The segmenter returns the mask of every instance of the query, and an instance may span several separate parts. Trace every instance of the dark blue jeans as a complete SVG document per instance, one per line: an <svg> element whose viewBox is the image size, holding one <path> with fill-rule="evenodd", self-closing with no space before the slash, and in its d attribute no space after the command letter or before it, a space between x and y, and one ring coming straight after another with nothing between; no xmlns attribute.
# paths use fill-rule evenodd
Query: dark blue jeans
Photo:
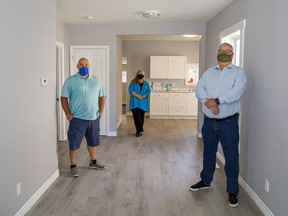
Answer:
<svg viewBox="0 0 288 216"><path fill-rule="evenodd" d="M204 144L203 161L203 169L200 175L201 179L207 184L211 183L213 179L213 175L215 171L216 161L216 155L219 141L221 143L224 155L225 161L225 165L224 169L226 174L227 180L227 187L226 189L228 193L232 193L237 195L239 192L238 178L239 174L239 152L238 148L239 142L239 128L238 123L239 115L237 114L225 119L219 120L215 119L211 119L204 115L204 121L202 129L202 135Z"/></svg>

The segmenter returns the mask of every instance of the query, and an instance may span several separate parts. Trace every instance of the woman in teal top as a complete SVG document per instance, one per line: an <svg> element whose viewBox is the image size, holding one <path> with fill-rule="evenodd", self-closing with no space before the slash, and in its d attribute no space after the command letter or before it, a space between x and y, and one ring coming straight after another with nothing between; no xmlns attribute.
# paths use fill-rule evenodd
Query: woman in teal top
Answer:
<svg viewBox="0 0 288 216"><path fill-rule="evenodd" d="M145 74L143 70L138 70L135 77L131 82L129 86L128 90L130 94L130 108L128 108L132 111L136 130L136 137L140 137L141 136L143 132L144 118L145 112L149 111L148 102L148 98L150 94L150 87L148 82L144 80L144 76Z"/></svg>

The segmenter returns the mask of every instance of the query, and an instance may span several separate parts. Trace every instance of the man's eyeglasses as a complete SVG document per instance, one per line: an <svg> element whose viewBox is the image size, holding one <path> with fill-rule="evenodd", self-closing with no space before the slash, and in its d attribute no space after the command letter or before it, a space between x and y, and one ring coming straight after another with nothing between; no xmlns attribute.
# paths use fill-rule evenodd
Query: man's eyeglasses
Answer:
<svg viewBox="0 0 288 216"><path fill-rule="evenodd" d="M219 48L218 53L225 53L229 54L234 51L228 49L222 50L224 49L220 49Z"/></svg>

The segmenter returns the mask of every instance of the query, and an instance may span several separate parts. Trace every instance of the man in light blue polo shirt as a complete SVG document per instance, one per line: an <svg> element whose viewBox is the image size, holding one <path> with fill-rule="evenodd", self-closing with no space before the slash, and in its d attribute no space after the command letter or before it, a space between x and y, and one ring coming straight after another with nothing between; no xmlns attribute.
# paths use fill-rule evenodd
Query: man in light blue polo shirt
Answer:
<svg viewBox="0 0 288 216"><path fill-rule="evenodd" d="M96 76L89 75L89 61L85 58L81 58L78 62L77 67L79 72L72 76L66 79L62 88L61 97L61 104L68 120L70 122L68 131L69 149L71 165L71 174L74 178L79 176L76 164L77 164L77 158L80 146L84 136L87 141L87 148L89 153L90 159L89 167L95 169L106 169L105 165L100 164L96 159L96 146L100 145L100 118L104 109L105 102L104 91L101 83Z"/></svg>
<svg viewBox="0 0 288 216"><path fill-rule="evenodd" d="M218 65L210 68L203 74L196 87L196 96L202 105L202 110L204 114L204 122L201 130L202 134L204 147L203 158L203 168L200 175L201 181L189 187L191 191L196 191L200 189L208 189L213 179L213 175L215 171L216 161L216 155L218 144L220 141L224 153L225 161L225 167L224 167L227 179L226 190L228 194L228 204L232 207L237 207L239 203L237 196L239 192L238 178L239 176L239 153L238 149L239 141L239 128L238 121L241 108L242 97L246 88L246 75L243 69L232 64L233 52L233 48L229 43L224 43L219 46L217 54Z"/></svg>

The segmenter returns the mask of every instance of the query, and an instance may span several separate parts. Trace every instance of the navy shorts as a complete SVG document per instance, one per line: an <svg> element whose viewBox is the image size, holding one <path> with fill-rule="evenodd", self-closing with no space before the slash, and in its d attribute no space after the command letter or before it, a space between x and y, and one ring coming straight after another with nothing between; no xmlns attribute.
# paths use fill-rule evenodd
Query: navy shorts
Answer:
<svg viewBox="0 0 288 216"><path fill-rule="evenodd" d="M84 120L76 118L73 118L70 122L68 133L69 146L70 150L75 150L79 149L82 142L84 135L88 143L86 144L89 146L98 146L100 143L100 117L99 117L95 120Z"/></svg>

